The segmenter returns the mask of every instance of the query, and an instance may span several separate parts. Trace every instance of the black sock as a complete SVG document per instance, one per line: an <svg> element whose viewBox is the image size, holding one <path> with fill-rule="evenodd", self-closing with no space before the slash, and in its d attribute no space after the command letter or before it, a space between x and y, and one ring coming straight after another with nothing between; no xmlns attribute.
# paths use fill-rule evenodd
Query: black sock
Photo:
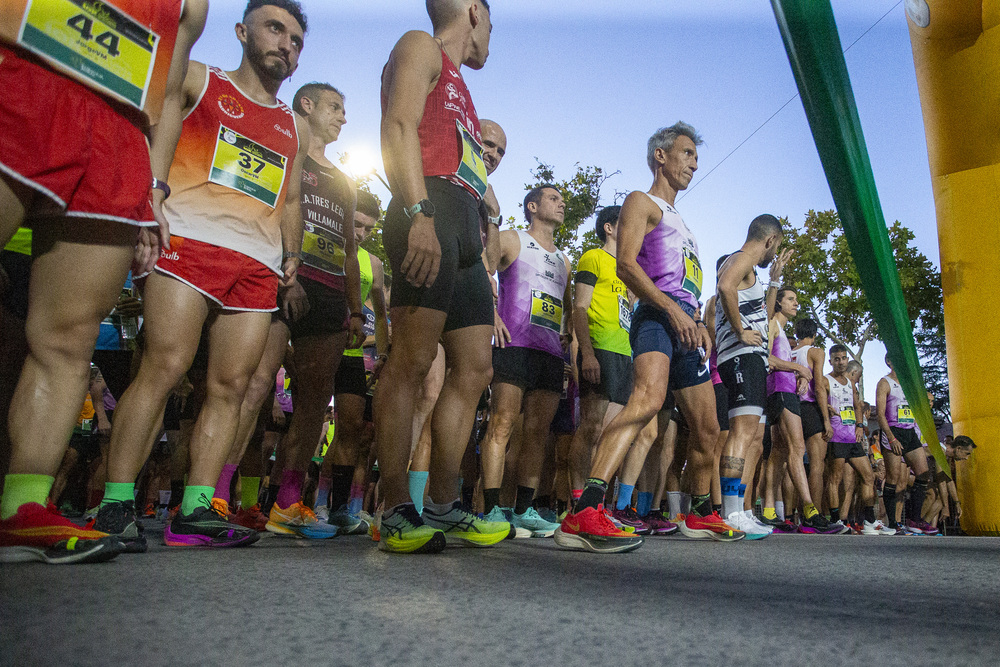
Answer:
<svg viewBox="0 0 1000 667"><path fill-rule="evenodd" d="M898 526L895 518L896 492L896 485L886 484L883 487L883 501L886 509L887 519L887 523L890 527L895 528Z"/></svg>
<svg viewBox="0 0 1000 667"><path fill-rule="evenodd" d="M280 489L280 483L271 483L268 487L266 500L262 507L262 514L268 515L276 500Z"/></svg>
<svg viewBox="0 0 1000 667"><path fill-rule="evenodd" d="M535 500L533 504L536 508L551 508L551 495L545 495L543 496L538 496Z"/></svg>
<svg viewBox="0 0 1000 667"><path fill-rule="evenodd" d="M608 489L608 483L602 480L595 478L589 478L586 483L579 500L578 500L574 509L574 513L578 513L587 508L597 509L603 502Z"/></svg>
<svg viewBox="0 0 1000 667"><path fill-rule="evenodd" d="M876 520L876 511L875 506L871 506L864 509L864 520L869 523L874 523Z"/></svg>
<svg viewBox="0 0 1000 667"><path fill-rule="evenodd" d="M717 505L713 503L712 508L712 512L716 512L721 514L723 507L722 503Z"/></svg>
<svg viewBox="0 0 1000 667"><path fill-rule="evenodd" d="M568 505L567 501L557 499L556 504L556 511L557 515L561 516L563 512L567 510Z"/></svg>
<svg viewBox="0 0 1000 667"><path fill-rule="evenodd" d="M840 513L839 506L835 508L830 508L831 522L835 523L840 520Z"/></svg>
<svg viewBox="0 0 1000 667"><path fill-rule="evenodd" d="M349 504L351 486L355 470L354 466L344 465L334 465L331 469L331 484L330 489L331 506L334 512Z"/></svg>
<svg viewBox="0 0 1000 667"><path fill-rule="evenodd" d="M181 504L185 486L185 485L182 479L177 481L171 481L170 485L171 495L170 500L168 505L168 509L173 509Z"/></svg>
<svg viewBox="0 0 1000 667"><path fill-rule="evenodd" d="M492 489L484 489L484 514L489 514L493 509L499 505L501 489L499 488Z"/></svg>
<svg viewBox="0 0 1000 667"><path fill-rule="evenodd" d="M531 503L534 497L535 489L518 485L516 495L514 512L517 514L523 514L531 507Z"/></svg>
<svg viewBox="0 0 1000 667"><path fill-rule="evenodd" d="M472 508L475 487L463 487L461 492L462 500L463 507L468 510Z"/></svg>
<svg viewBox="0 0 1000 667"><path fill-rule="evenodd" d="M692 501L691 510L696 516L703 517L710 515L712 511L711 498L710 494L698 495L692 494Z"/></svg>
<svg viewBox="0 0 1000 667"><path fill-rule="evenodd" d="M908 514L911 521L918 522L922 520L922 509L929 485L930 479L930 473L928 472L916 477L911 492L909 503Z"/></svg>

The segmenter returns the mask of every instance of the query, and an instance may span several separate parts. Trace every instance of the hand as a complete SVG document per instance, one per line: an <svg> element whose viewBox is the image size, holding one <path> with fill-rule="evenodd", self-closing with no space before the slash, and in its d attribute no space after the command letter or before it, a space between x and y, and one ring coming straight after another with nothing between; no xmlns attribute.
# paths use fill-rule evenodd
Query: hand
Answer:
<svg viewBox="0 0 1000 667"><path fill-rule="evenodd" d="M794 249L790 248L786 248L785 250L781 251L772 263L769 270L770 280L777 282L781 280L782 273L786 263L790 260L794 253Z"/></svg>
<svg viewBox="0 0 1000 667"><path fill-rule="evenodd" d="M560 342L561 348L564 353L569 350L572 340L572 334L568 333L560 333Z"/></svg>
<svg viewBox="0 0 1000 667"><path fill-rule="evenodd" d="M279 403L275 400L272 406L272 422L276 425L284 425L286 420L285 415Z"/></svg>
<svg viewBox="0 0 1000 667"><path fill-rule="evenodd" d="M97 417L97 422L96 435L104 437L110 435L111 431L111 425L105 416L103 419L99 414Z"/></svg>
<svg viewBox="0 0 1000 667"><path fill-rule="evenodd" d="M738 335L738 339L745 345L755 347L764 347L764 339L759 331L752 329L742 329Z"/></svg>
<svg viewBox="0 0 1000 667"><path fill-rule="evenodd" d="M492 185L488 185L488 187L484 197L484 202L487 213L491 217L496 217L500 215L500 206L494 192Z"/></svg>
<svg viewBox="0 0 1000 667"><path fill-rule="evenodd" d="M956 510L955 515L955 519L960 519L962 515L962 509L961 504L957 501L955 502Z"/></svg>
<svg viewBox="0 0 1000 667"><path fill-rule="evenodd" d="M671 325L682 347L688 350L694 350L698 348L700 344L701 338L699 331L699 327L691 316L687 315L682 309L671 301L666 312Z"/></svg>
<svg viewBox="0 0 1000 667"><path fill-rule="evenodd" d="M133 261L132 270L134 276L142 276L151 272L160 256L161 239L159 230L149 227L144 227L139 230Z"/></svg>
<svg viewBox="0 0 1000 667"><path fill-rule="evenodd" d="M366 338L364 331L363 319L360 317L350 316L348 323L348 337L346 347L348 349L357 349L362 346Z"/></svg>
<svg viewBox="0 0 1000 667"><path fill-rule="evenodd" d="M441 256L441 248L435 231L433 219L425 217L421 214L416 214L408 234L408 250L401 265L401 269L409 283L415 287L430 287L436 280L440 266Z"/></svg>
<svg viewBox="0 0 1000 667"><path fill-rule="evenodd" d="M593 385L599 385L601 375L599 362L593 354L584 352L582 356L582 372L584 380Z"/></svg>
<svg viewBox="0 0 1000 667"><path fill-rule="evenodd" d="M826 442L830 442L833 437L833 430L831 422L827 419L828 420L824 420L824 427L823 438Z"/></svg>
<svg viewBox="0 0 1000 667"><path fill-rule="evenodd" d="M297 281L279 291L282 303L281 308L283 313L286 318L294 322L298 320L309 312L310 305L304 289ZM350 318L353 320L358 318Z"/></svg>
<svg viewBox="0 0 1000 667"><path fill-rule="evenodd" d="M808 380L801 377L797 379L796 386L796 392L800 395L804 394L808 386Z"/></svg>
<svg viewBox="0 0 1000 667"><path fill-rule="evenodd" d="M114 309L116 314L122 317L138 317L142 315L143 311L143 307L142 302L139 298L126 296L122 295L119 299L118 303Z"/></svg>
<svg viewBox="0 0 1000 667"><path fill-rule="evenodd" d="M703 354L701 360L702 363L707 363L711 355L712 347L712 341L710 336L706 327L701 325L697 325L697 329L700 340L698 346L703 350Z"/></svg>
<svg viewBox="0 0 1000 667"><path fill-rule="evenodd" d="M866 439L863 427L859 426L855 426L856 436L856 442L863 444L866 442Z"/></svg>
<svg viewBox="0 0 1000 667"><path fill-rule="evenodd" d="M813 379L812 369L800 364L795 364L794 373L795 372L796 376L807 381Z"/></svg>
<svg viewBox="0 0 1000 667"><path fill-rule="evenodd" d="M890 442L890 446L894 454L898 456L903 456L903 451L900 443L897 439L893 438Z"/></svg>
<svg viewBox="0 0 1000 667"><path fill-rule="evenodd" d="M381 372L384 367L387 360L387 356L381 356L377 357L373 366L371 385L379 378Z"/></svg>
<svg viewBox="0 0 1000 667"><path fill-rule="evenodd" d="M289 257L284 260L282 266L283 274L280 281L282 287L290 287L296 283L297 275L297 270L301 263L300 259L296 257Z"/></svg>
<svg viewBox="0 0 1000 667"><path fill-rule="evenodd" d="M505 348L506 344L511 341L511 336L507 328L496 309L495 308L494 337L494 346L501 348Z"/></svg>

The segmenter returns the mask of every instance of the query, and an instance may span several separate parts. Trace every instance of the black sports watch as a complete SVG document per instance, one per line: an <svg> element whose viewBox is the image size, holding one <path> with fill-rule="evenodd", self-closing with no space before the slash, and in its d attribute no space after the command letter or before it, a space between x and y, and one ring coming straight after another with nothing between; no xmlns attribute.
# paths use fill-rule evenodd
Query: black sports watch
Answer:
<svg viewBox="0 0 1000 667"><path fill-rule="evenodd" d="M415 205L409 208L404 208L404 212L408 219L412 219L415 215L419 213L426 217L431 218L435 215L435 208L433 203L428 199L423 199Z"/></svg>

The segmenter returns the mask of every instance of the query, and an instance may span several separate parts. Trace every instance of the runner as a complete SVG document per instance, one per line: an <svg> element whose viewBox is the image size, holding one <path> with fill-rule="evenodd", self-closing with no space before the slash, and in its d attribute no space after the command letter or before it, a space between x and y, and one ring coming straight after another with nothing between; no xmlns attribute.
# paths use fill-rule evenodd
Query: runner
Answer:
<svg viewBox="0 0 1000 667"><path fill-rule="evenodd" d="M630 291L640 299L629 329L634 365L634 387L626 406L603 431L587 483L572 513L568 514L556 534L556 543L565 548L605 552L626 552L641 547L644 538L620 531L599 508L607 492L607 484L621 464L634 439L663 406L669 385L690 427L688 455L693 500L692 512L684 518L686 535L731 540L741 539L746 535L729 527L711 508L710 491L714 453L719 431L707 362L711 352L711 341L705 324L693 317L701 294L702 276L695 238L673 206L678 192L687 188L697 167L697 146L703 142L694 128L684 122L657 131L648 142L647 159L654 181L648 193L633 191L625 200L619 217L616 271Z"/></svg>
<svg viewBox="0 0 1000 667"><path fill-rule="evenodd" d="M503 347L495 347L493 353L493 381L491 387L491 408L487 434L481 448L482 456L485 519L496 522L510 520L519 537L551 537L559 525L542 519L531 505L539 480L551 424L558 408L563 386L563 352L569 345L572 296L569 259L554 245L553 233L562 225L565 213L564 197L554 186L544 185L532 189L524 199L524 214L529 226L527 231L505 230L500 233L499 292L498 314L510 332L510 341ZM514 468L518 475L514 510L499 507L506 452L515 421L523 411L522 446Z"/></svg>
<svg viewBox="0 0 1000 667"><path fill-rule="evenodd" d="M380 487L387 509L378 525L381 549L402 553L442 551L448 538L486 546L508 537L511 525L483 521L461 508L458 487L461 463L475 419L476 405L491 376L490 346L495 324L490 284L482 258L479 208L487 189L478 115L459 69L463 65L480 70L487 62L491 26L488 3L483 0L428 0L427 5L435 36L411 30L398 41L382 74L382 147L387 176L394 195L387 212L383 241L396 277L391 314L394 329L393 352L383 369L375 399ZM444 345L448 372L432 421L433 442L428 503L421 519L410 500L407 473L412 441L413 406L436 354L439 341Z"/></svg>
<svg viewBox="0 0 1000 667"><path fill-rule="evenodd" d="M165 178L169 170L174 194L162 204L171 235L144 287L145 349L136 378L120 400L112 433L106 490L97 524L142 548L134 536L133 483L148 455L169 393L193 361L204 325L207 335L206 395L189 443L191 465L180 510L163 532L168 546L243 546L258 540L257 531L232 524L210 506L215 486L235 438L244 394L263 353L280 280L285 286L293 285L300 260L302 225L299 204L301 167L309 141L308 125L275 97L283 81L296 69L307 25L298 3L288 0L251 0L235 32L244 50L239 69L229 72L192 61L183 85L152 144L155 171ZM180 135L175 152L156 138Z"/></svg>
<svg viewBox="0 0 1000 667"><path fill-rule="evenodd" d="M45 509L45 500L77 419L88 384L89 366L101 322L115 306L133 258L147 270L155 259L147 251L136 253L136 232L152 244L159 215L150 208L149 187L160 188L162 171L152 169L146 134L150 126L160 126L161 114L184 80L190 49L201 34L208 10L205 0L111 0L100 3L5 3L0 29L0 146L0 247L5 246L21 226L33 229L33 255L26 318L28 352L10 408L9 429L12 452L0 509L0 560L60 563L108 560L121 551L121 542L98 531L80 528ZM158 130L157 148L172 151L175 140ZM121 85L109 88L104 83L113 71Z"/></svg>
<svg viewBox="0 0 1000 667"><path fill-rule="evenodd" d="M797 343L792 352L792 361L811 369L811 377L799 391L802 428L809 462L808 474L810 494L814 500L824 498L824 474L827 457L827 444L832 436L827 395L823 380L825 359L823 348L814 345L817 329L816 321L809 318L798 318L795 323L795 332Z"/></svg>

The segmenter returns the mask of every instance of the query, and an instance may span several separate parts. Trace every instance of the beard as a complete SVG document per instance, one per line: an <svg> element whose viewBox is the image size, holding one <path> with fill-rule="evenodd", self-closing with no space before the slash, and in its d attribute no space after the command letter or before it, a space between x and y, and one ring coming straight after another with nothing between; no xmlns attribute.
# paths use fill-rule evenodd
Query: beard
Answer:
<svg viewBox="0 0 1000 667"><path fill-rule="evenodd" d="M292 69L278 53L266 53L257 45L252 37L248 36L247 42L246 53L247 59L257 70L265 74L270 78L276 81L282 81L288 78L292 74ZM268 56L276 56L269 61Z"/></svg>

